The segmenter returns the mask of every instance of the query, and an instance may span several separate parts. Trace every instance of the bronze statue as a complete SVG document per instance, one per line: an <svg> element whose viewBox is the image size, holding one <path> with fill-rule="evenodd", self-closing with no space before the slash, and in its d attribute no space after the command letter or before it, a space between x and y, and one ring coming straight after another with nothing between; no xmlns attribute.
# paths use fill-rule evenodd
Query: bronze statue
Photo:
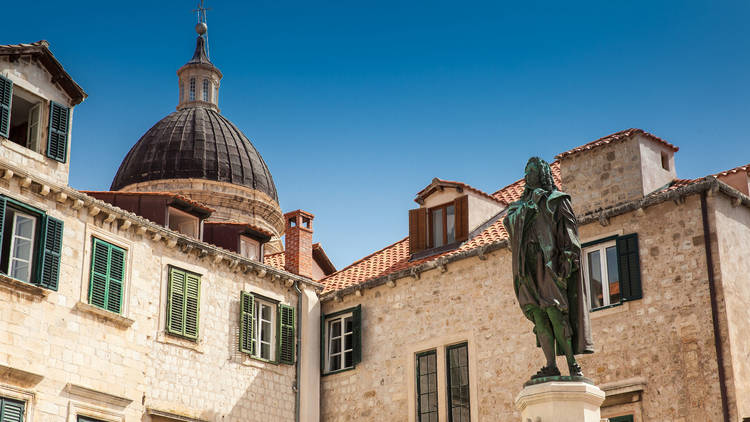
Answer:
<svg viewBox="0 0 750 422"><path fill-rule="evenodd" d="M554 182L549 164L540 158L532 157L525 167L525 188L521 198L510 205L503 222L510 236L512 253L514 289L520 306L525 316L533 322L538 346L542 348L547 364L532 379L561 375L556 363L556 355L566 355L570 376L584 376L574 355L593 352L589 315L583 276L580 268L581 250L576 221L569 195L558 190Z"/></svg>

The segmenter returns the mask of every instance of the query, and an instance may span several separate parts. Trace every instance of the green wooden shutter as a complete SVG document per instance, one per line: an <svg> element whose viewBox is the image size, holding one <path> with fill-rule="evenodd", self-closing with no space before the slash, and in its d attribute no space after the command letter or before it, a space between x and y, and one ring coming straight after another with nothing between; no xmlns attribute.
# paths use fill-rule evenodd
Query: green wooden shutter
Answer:
<svg viewBox="0 0 750 422"><path fill-rule="evenodd" d="M110 245L108 284L107 310L117 313L121 313L123 298L125 270L125 261L126 251L114 245Z"/></svg>
<svg viewBox="0 0 750 422"><path fill-rule="evenodd" d="M2 242L4 231L5 214L6 206L6 200L5 198L0 196L0 255L2 252Z"/></svg>
<svg viewBox="0 0 750 422"><path fill-rule="evenodd" d="M9 137L10 122L11 114L12 93L13 85L12 81L1 76L0 77L0 136L7 138Z"/></svg>
<svg viewBox="0 0 750 422"><path fill-rule="evenodd" d="M326 315L321 314L320 329L320 369L322 375L326 372L327 349L326 324Z"/></svg>
<svg viewBox="0 0 750 422"><path fill-rule="evenodd" d="M122 311L123 288L125 264L125 250L96 238L94 238L92 251L89 296L89 303L98 307L117 313Z"/></svg>
<svg viewBox="0 0 750 422"><path fill-rule="evenodd" d="M100 308L106 308L107 302L107 282L109 270L109 255L110 249L109 244L98 239L94 238L93 243L91 262L89 294L89 303Z"/></svg>
<svg viewBox="0 0 750 422"><path fill-rule="evenodd" d="M279 319L277 340L278 361L283 364L294 364L295 360L295 308L279 303L278 308Z"/></svg>
<svg viewBox="0 0 750 422"><path fill-rule="evenodd" d="M362 361L362 352L361 339L362 335L361 322L361 305L356 306L352 312L353 334L354 347L353 352L353 363L355 366Z"/></svg>
<svg viewBox="0 0 750 422"><path fill-rule="evenodd" d="M253 333L254 333L254 316L253 312L254 308L254 297L252 294L245 292L241 292L240 307L240 351L252 355L254 352L255 341Z"/></svg>
<svg viewBox="0 0 750 422"><path fill-rule="evenodd" d="M633 422L634 420L634 416L632 415L626 415L622 416L612 417L608 418L610 422Z"/></svg>
<svg viewBox="0 0 750 422"><path fill-rule="evenodd" d="M198 339L199 327L200 288L200 276L192 273L186 273L185 304L185 330L184 335L189 338L194 339Z"/></svg>
<svg viewBox="0 0 750 422"><path fill-rule="evenodd" d="M38 283L42 286L52 290L57 290L60 270L61 253L63 233L63 221L47 216L44 217L44 229L41 253L41 270Z"/></svg>
<svg viewBox="0 0 750 422"><path fill-rule="evenodd" d="M50 109L49 128L47 150L47 156L55 160L62 162L66 162L68 138L70 112L69 108L54 102L50 102Z"/></svg>
<svg viewBox="0 0 750 422"><path fill-rule="evenodd" d="M185 295L185 285L186 273L175 268L170 268L169 273L169 296L167 318L167 332L178 335L184 335L184 323Z"/></svg>
<svg viewBox="0 0 750 422"><path fill-rule="evenodd" d="M23 422L23 418L25 403L20 401L13 400L4 398L0 398L0 422Z"/></svg>
<svg viewBox="0 0 750 422"><path fill-rule="evenodd" d="M616 242L618 255L618 266L621 286L623 294L623 300L634 300L642 298L642 292L638 245L638 237L637 233L627 235L618 237Z"/></svg>

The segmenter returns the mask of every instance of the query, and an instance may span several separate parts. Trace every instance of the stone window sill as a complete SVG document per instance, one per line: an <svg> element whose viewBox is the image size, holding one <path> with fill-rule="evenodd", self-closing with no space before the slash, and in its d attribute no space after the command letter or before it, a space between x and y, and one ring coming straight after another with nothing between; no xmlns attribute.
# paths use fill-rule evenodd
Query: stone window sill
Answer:
<svg viewBox="0 0 750 422"><path fill-rule="evenodd" d="M286 372L284 368L289 365L281 365L277 363L260 359L254 358L250 356L243 353L241 361L242 366L246 366L253 367L269 371L281 375L286 375Z"/></svg>
<svg viewBox="0 0 750 422"><path fill-rule="evenodd" d="M630 302L626 301L618 304L609 306L605 308L594 309L590 311L590 315L591 319L596 319L604 317L629 311Z"/></svg>
<svg viewBox="0 0 750 422"><path fill-rule="evenodd" d="M50 290L28 283L24 282L8 276L4 274L0 274L0 285L15 291L21 291L35 296L44 297L49 296Z"/></svg>
<svg viewBox="0 0 750 422"><path fill-rule="evenodd" d="M121 328L129 328L134 322L134 320L115 313L92 305L84 302L80 301L76 303L75 308L80 311L90 313L99 317Z"/></svg>
<svg viewBox="0 0 750 422"><path fill-rule="evenodd" d="M203 344L201 340L196 341L188 339L181 338L167 333L163 331L158 333L156 341L160 343L172 345L184 348L202 354L204 353L204 349Z"/></svg>

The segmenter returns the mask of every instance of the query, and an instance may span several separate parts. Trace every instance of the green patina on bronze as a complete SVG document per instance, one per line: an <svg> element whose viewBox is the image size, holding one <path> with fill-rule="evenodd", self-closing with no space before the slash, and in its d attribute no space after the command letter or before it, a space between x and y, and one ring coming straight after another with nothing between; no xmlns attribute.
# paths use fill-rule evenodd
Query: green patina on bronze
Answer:
<svg viewBox="0 0 750 422"><path fill-rule="evenodd" d="M548 163L536 156L528 160L525 170L525 188L521 198L510 205L503 222L509 234L513 256L513 276L515 293L521 308L527 318L533 322L538 345L543 350L547 363L532 379L560 375L555 360L555 355L565 355L572 376L582 376L582 372L575 359L575 355L594 352L583 276L580 268L581 250L576 221L569 195L557 189Z"/></svg>

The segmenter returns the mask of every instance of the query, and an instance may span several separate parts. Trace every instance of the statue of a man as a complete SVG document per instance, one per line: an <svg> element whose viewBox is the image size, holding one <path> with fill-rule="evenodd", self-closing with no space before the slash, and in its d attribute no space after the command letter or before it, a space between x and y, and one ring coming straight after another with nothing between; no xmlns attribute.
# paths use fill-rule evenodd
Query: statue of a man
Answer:
<svg viewBox="0 0 750 422"><path fill-rule="evenodd" d="M554 182L549 164L540 158L532 157L525 167L525 188L521 198L510 205L503 222L510 236L515 294L524 315L533 322L538 346L542 348L547 364L531 379L561 375L556 363L556 355L566 355L570 376L583 376L574 355L593 352L588 305L583 277L580 269L581 251L576 218L572 209L570 196L558 190Z"/></svg>

